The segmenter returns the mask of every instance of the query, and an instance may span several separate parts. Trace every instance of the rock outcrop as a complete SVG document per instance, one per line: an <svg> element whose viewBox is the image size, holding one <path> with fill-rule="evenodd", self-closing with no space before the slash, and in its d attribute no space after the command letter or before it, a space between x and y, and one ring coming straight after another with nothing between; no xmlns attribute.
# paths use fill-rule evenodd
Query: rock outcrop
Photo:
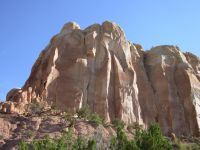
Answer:
<svg viewBox="0 0 200 150"><path fill-rule="evenodd" d="M191 53L182 53L178 47L166 45L155 47L148 51L144 51L141 45L130 43L125 37L124 33L120 27L114 23L106 21L101 25L95 24L83 30L75 23L69 23L65 24L61 32L54 36L47 47L43 50L33 67L29 78L21 89L12 89L7 95L6 102L0 104L0 111L6 113L23 113L26 109L26 104L37 102L45 102L68 112L73 113L85 105L89 105L92 111L97 113L107 121L111 121L117 118L122 120L128 124L130 123L137 122L147 127L153 122L159 122L164 133L169 134L174 133L179 136L184 135L199 135L200 119L199 120L200 110L200 59Z"/></svg>
<svg viewBox="0 0 200 150"><path fill-rule="evenodd" d="M62 114L56 115L51 113L47 113L40 116L35 115L31 116L25 116L13 114L0 114L0 150L18 150L20 141L25 140L23 141L32 142L38 140L44 139L48 136L50 138L55 140L62 136L66 132L71 131L70 138L72 142L75 137L82 137L86 139L93 139L97 141L97 149L101 150L108 149L110 143L109 142L116 133L115 128L113 127L105 127L102 125L97 125L91 122L76 118L76 120L73 126L71 126L71 122L68 120L66 120L66 115ZM126 134L131 138L131 134L125 129Z"/></svg>

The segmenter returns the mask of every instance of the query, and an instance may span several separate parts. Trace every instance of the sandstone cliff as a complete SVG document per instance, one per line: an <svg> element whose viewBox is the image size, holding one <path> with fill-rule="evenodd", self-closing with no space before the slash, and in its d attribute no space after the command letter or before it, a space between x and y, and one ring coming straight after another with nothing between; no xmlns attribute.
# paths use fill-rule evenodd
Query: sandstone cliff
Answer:
<svg viewBox="0 0 200 150"><path fill-rule="evenodd" d="M121 28L114 23L106 21L101 25L95 24L83 30L75 23L69 23L65 24L61 31L51 39L50 43L41 53L34 65L27 81L21 89L12 89L7 95L6 102L0 104L0 111L6 113L23 113L26 109L26 104L34 102L45 102L68 112L73 113L85 105L89 105L92 111L96 112L108 122L118 118L127 123L137 122L147 127L153 122L159 122L164 133L169 135L173 132L177 135L199 135L200 119L199 121L200 109L200 59L191 53L182 53L178 47L166 45L155 47L148 51L144 51L141 45L130 43L126 38Z"/></svg>

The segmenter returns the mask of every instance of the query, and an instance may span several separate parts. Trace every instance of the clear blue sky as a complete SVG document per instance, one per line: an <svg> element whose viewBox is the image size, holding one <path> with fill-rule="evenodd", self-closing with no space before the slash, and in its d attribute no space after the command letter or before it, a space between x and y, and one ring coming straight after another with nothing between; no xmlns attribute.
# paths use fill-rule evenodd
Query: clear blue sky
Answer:
<svg viewBox="0 0 200 150"><path fill-rule="evenodd" d="M14 87L21 87L29 75L32 66L42 49L46 46L53 35L59 32L62 27L66 22L73 21L77 22L82 28L84 28L93 23L101 23L105 20L110 20L115 22L121 26L124 30L128 39L135 43L140 43L145 49L149 49L153 46L165 44L171 44L179 46L184 51L189 51L199 56L200 56L200 0L78 0L28 0L0 0L0 66L1 70L0 75L0 99L4 100L8 90Z"/></svg>

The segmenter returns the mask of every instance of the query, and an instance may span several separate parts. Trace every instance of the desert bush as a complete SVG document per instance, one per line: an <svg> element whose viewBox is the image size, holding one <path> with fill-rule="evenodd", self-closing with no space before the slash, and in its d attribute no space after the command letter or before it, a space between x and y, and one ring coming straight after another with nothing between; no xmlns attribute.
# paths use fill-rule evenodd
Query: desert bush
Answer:
<svg viewBox="0 0 200 150"><path fill-rule="evenodd" d="M45 104L42 102L33 102L35 103L31 103L27 104L26 108L27 107L26 109L28 114L40 114L42 111L43 113L43 111L45 108Z"/></svg>
<svg viewBox="0 0 200 150"><path fill-rule="evenodd" d="M84 106L82 108L77 111L77 114L78 118L82 118L86 119L91 115L91 111L88 105Z"/></svg>
<svg viewBox="0 0 200 150"><path fill-rule="evenodd" d="M90 122L97 124L95 125L99 125L103 123L103 121L101 117L96 113L93 113L90 109L88 105L85 106L81 108L81 109L77 111L77 114L78 118L86 119L87 120L92 121Z"/></svg>
<svg viewBox="0 0 200 150"><path fill-rule="evenodd" d="M69 123L68 127L73 127L75 125L76 121L77 121L75 117L70 114L64 113L63 118L65 122L65 123Z"/></svg>
<svg viewBox="0 0 200 150"><path fill-rule="evenodd" d="M116 119L112 121L112 125L113 124L115 128L119 128L123 129L125 125L125 124L122 120L118 119Z"/></svg>
<svg viewBox="0 0 200 150"><path fill-rule="evenodd" d="M158 124L152 124L149 128L148 130L144 130L139 124L135 124L129 125L129 127L133 132L134 138L128 138L125 132L124 127L124 122L119 120L116 120L113 122L116 129L116 136L112 136L114 137L109 141L108 140L110 150L172 150L172 143L166 138L162 135L160 128ZM101 142L103 143L102 139L102 135L99 133L91 139L81 136L75 137L73 134L71 129L69 129L69 131L64 132L60 138L52 139L47 136L44 139L36 140L30 143L28 143L22 140L19 144L19 150L26 150L30 149L37 150L90 150L96 150L98 145L98 148L103 146L97 144L96 142ZM84 111L82 109L80 114L79 112L79 116L83 117L83 116L89 119L97 124L102 123L102 121L100 117L96 114L88 114L88 110ZM185 145L181 143L177 143L177 147L181 150L187 150L185 149L192 150L196 150L200 148L196 145Z"/></svg>
<svg viewBox="0 0 200 150"><path fill-rule="evenodd" d="M28 138L32 138L35 134L35 131L31 130L27 130L26 133L28 137Z"/></svg>
<svg viewBox="0 0 200 150"><path fill-rule="evenodd" d="M89 121L90 121L96 124L97 125L103 124L102 123L103 121L98 114L94 113L93 113L88 117Z"/></svg>
<svg viewBox="0 0 200 150"><path fill-rule="evenodd" d="M33 141L30 146L31 147L35 150L48 150L46 149L50 150L54 150L58 148L57 147L61 145L59 145L60 143L59 142L55 142L48 137L46 137L46 138L41 140ZM64 147L60 147L61 149Z"/></svg>
<svg viewBox="0 0 200 150"><path fill-rule="evenodd" d="M80 136L79 136L75 142L72 148L72 150L96 150L96 141L94 140L87 140L87 139Z"/></svg>
<svg viewBox="0 0 200 150"><path fill-rule="evenodd" d="M139 130L143 129L143 126L136 122L133 123L128 125L127 128L127 129L130 133L135 134L136 131Z"/></svg>
<svg viewBox="0 0 200 150"><path fill-rule="evenodd" d="M19 143L19 148L17 149L22 150L28 150L29 146L27 142L23 140L22 139Z"/></svg>
<svg viewBox="0 0 200 150"><path fill-rule="evenodd" d="M1 133L0 135L0 139L1 141L4 137Z"/></svg>
<svg viewBox="0 0 200 150"><path fill-rule="evenodd" d="M94 140L90 140L89 139L88 144L85 150L96 150L96 141Z"/></svg>
<svg viewBox="0 0 200 150"><path fill-rule="evenodd" d="M43 139L39 140L35 140L29 144L23 140L19 143L19 150L27 150L31 149L36 150L96 150L96 142L93 140L89 140L85 138L79 136L78 138L73 137L72 132L70 129L69 131L64 133L61 137L56 139L52 139L47 136Z"/></svg>
<svg viewBox="0 0 200 150"><path fill-rule="evenodd" d="M161 132L158 124L152 124L148 130L143 130L140 126L136 126L136 130L134 134L135 135L134 139L128 139L128 138L123 129L121 125L118 125L117 128L117 133L116 137L113 137L110 143L110 149L113 150L172 150L172 144L163 136Z"/></svg>
<svg viewBox="0 0 200 150"><path fill-rule="evenodd" d="M200 145L195 143L185 143L181 142L181 140L177 138L175 138L173 142L173 147L174 147L180 150L200 150Z"/></svg>
<svg viewBox="0 0 200 150"><path fill-rule="evenodd" d="M122 126L118 126L117 129L117 134L115 138L114 136L111 140L110 145L110 149L113 150L139 150L139 149L136 144L134 140L129 140L124 131L123 130Z"/></svg>
<svg viewBox="0 0 200 150"><path fill-rule="evenodd" d="M139 129L137 130L136 131L135 137L136 143L139 149L144 150L170 150L172 149L172 145L169 140L164 137L161 132L160 128L158 124L152 124L149 128L148 130Z"/></svg>

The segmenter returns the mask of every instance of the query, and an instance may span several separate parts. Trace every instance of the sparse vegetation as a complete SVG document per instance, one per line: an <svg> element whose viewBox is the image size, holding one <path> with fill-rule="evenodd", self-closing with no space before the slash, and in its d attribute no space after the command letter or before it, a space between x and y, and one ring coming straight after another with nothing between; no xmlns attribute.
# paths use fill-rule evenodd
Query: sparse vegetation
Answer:
<svg viewBox="0 0 200 150"><path fill-rule="evenodd" d="M78 118L86 119L87 120L92 121L90 122L97 124L95 125L99 125L103 123L102 117L101 119L100 116L97 114L92 112L89 108L89 106L85 105L87 106L82 107L81 109L77 111L77 114Z"/></svg>
<svg viewBox="0 0 200 150"><path fill-rule="evenodd" d="M31 149L36 150L96 150L96 143L94 140L90 140L79 136L77 139L74 138L72 134L71 130L63 134L60 138L56 139L50 139L47 135L44 139L38 140L34 140L33 142L29 143L28 143L23 140L19 143L19 150L27 150Z"/></svg>
<svg viewBox="0 0 200 150"><path fill-rule="evenodd" d="M73 127L76 121L76 118L69 114L65 113L63 116L64 119L67 124L69 121L69 127Z"/></svg>
<svg viewBox="0 0 200 150"><path fill-rule="evenodd" d="M200 144L192 143L185 143L180 141L179 139L175 138L173 142L175 143L172 145L180 150L200 150Z"/></svg>
<svg viewBox="0 0 200 150"><path fill-rule="evenodd" d="M78 118L83 118L88 119L91 114L91 111L88 105L85 106L81 108L81 109L77 111L77 114Z"/></svg>
<svg viewBox="0 0 200 150"><path fill-rule="evenodd" d="M160 128L158 124L153 124L147 129L149 130L144 130L142 126L137 123L134 123L127 126L125 131L125 123L119 119L115 119L111 124L116 130L116 135L105 145L102 140L103 140L102 135L102 131L98 132L92 138L80 136L75 137L71 129L78 120L85 120L91 123L95 123L97 125L104 124L103 120L96 113L92 113L88 106L86 106L77 111L77 118L67 113L62 113L62 116L65 122L69 124L66 129L68 130L63 130L63 134L60 138L56 138L52 139L47 136L43 139L37 140L33 140L30 144L23 140L19 144L19 150L67 150L88 150L105 149L109 147L110 150L172 150L173 147L180 150L200 150L200 145L193 143L187 144L189 143L184 143L177 139L172 142L164 136L162 134ZM33 137L34 132L28 129L27 134L28 137ZM126 131L127 131L133 135L131 136L127 137ZM33 109L38 112L34 104ZM100 129L100 125L97 129ZM194 140L193 138L190 140Z"/></svg>
<svg viewBox="0 0 200 150"><path fill-rule="evenodd" d="M44 111L45 107L45 106L44 102L35 102L27 104L27 108L26 109L28 114L40 114Z"/></svg>
<svg viewBox="0 0 200 150"><path fill-rule="evenodd" d="M19 146L19 150L28 150L29 148L29 146L27 142L23 140L21 142L20 140Z"/></svg>
<svg viewBox="0 0 200 150"><path fill-rule="evenodd" d="M103 120L100 118L98 114L94 113L92 113L89 117L88 119L90 119L88 120L96 124L97 125L98 125L102 124Z"/></svg>
<svg viewBox="0 0 200 150"><path fill-rule="evenodd" d="M110 144L110 149L113 150L139 150L137 146L135 141L133 140L129 140L124 131L123 132L123 128L120 126L118 126L117 129L117 136L112 138Z"/></svg>
<svg viewBox="0 0 200 150"><path fill-rule="evenodd" d="M0 139L1 141L4 137L1 133L0 135Z"/></svg>
<svg viewBox="0 0 200 150"><path fill-rule="evenodd" d="M112 125L113 124L115 128L119 128L123 129L125 125L125 124L122 120L118 119L116 119L112 121Z"/></svg>
<svg viewBox="0 0 200 150"><path fill-rule="evenodd" d="M110 147L108 147L112 150L170 150L172 149L172 145L169 140L166 139L162 134L158 125L159 124L153 124L148 130L144 130L138 126L133 126L135 130L134 131L134 138L128 138L125 132L123 122L117 121L116 122L116 131L117 135L112 138L110 142ZM22 141L19 144L19 150L27 150L31 149L36 150L66 150L64 149L73 150L96 150L97 145L96 142L97 142L95 138L93 139L88 139L82 136L74 137L72 133L72 129L66 132L59 138L55 139L50 139L47 135L44 139L38 140L34 140L33 142L29 143ZM184 150L182 145L179 144L179 148L183 148L180 150Z"/></svg>
<svg viewBox="0 0 200 150"><path fill-rule="evenodd" d="M35 135L35 131L31 130L29 130L27 131L27 135L30 139L31 138Z"/></svg>
<svg viewBox="0 0 200 150"><path fill-rule="evenodd" d="M135 134L136 131L139 130L143 129L143 126L136 122L135 123L129 124L127 127L127 129L130 133Z"/></svg>
<svg viewBox="0 0 200 150"><path fill-rule="evenodd" d="M135 137L136 143L139 149L144 150L170 150L172 149L172 145L170 141L165 137L162 134L160 128L158 124L154 124L150 126L148 130L138 129L136 131Z"/></svg>
<svg viewBox="0 0 200 150"><path fill-rule="evenodd" d="M136 130L134 134L134 139L128 139L128 138L123 129L121 123L117 123L119 124L117 127L117 136L112 138L111 142L110 147L111 150L172 150L172 146L170 142L163 136L158 125L159 124L154 124L147 130L143 130L140 126L136 126Z"/></svg>

